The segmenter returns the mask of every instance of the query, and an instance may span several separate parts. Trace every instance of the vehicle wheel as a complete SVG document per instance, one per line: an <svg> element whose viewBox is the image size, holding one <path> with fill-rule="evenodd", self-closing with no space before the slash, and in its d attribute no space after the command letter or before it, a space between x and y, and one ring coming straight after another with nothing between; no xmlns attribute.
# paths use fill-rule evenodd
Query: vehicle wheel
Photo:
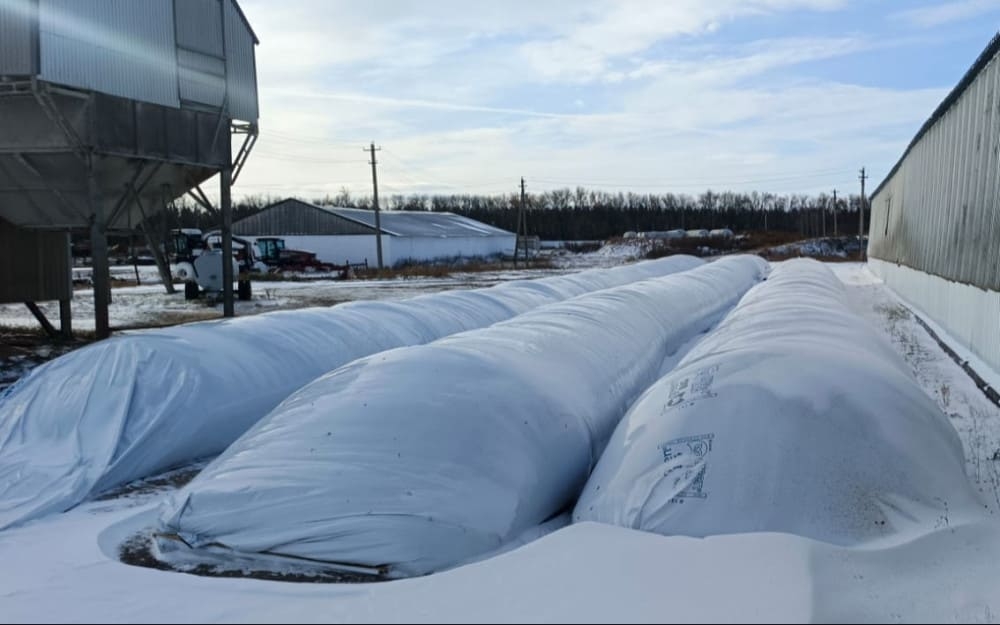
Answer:
<svg viewBox="0 0 1000 625"><path fill-rule="evenodd" d="M185 282L184 291L186 301L187 300L194 300L199 298L200 293L200 289L197 283L192 281L187 281L189 282Z"/></svg>
<svg viewBox="0 0 1000 625"><path fill-rule="evenodd" d="M250 301L252 298L252 286L250 280L240 280L237 284L237 293L239 301Z"/></svg>
<svg viewBox="0 0 1000 625"><path fill-rule="evenodd" d="M177 263L173 270L173 277L177 278L184 281L195 279L195 273L194 266L190 263L186 262Z"/></svg>

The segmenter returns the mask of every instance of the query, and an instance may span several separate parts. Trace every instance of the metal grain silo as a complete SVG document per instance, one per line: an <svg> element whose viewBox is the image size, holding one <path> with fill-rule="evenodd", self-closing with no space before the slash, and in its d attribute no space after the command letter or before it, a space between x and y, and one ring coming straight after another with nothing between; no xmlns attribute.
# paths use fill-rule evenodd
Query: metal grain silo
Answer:
<svg viewBox="0 0 1000 625"><path fill-rule="evenodd" d="M235 0L0 0L0 219L19 229L65 231L88 228L92 237L97 332L101 337L108 334L107 304L109 296L106 233L143 220L170 200L183 195L221 172L221 211L225 231L231 219L229 191L256 139L258 114L255 56L256 36ZM232 280L227 280L226 315L232 315ZM11 247L16 237L8 227L0 232ZM242 142L233 159L233 138Z"/></svg>

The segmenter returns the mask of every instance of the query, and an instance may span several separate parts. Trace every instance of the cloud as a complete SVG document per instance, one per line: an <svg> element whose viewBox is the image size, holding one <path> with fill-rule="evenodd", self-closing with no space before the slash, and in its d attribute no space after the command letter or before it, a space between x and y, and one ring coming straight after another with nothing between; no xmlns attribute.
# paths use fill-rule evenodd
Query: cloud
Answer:
<svg viewBox="0 0 1000 625"><path fill-rule="evenodd" d="M618 75L613 66L615 61L644 51L654 44L682 36L695 36L718 31L722 22L730 22L742 17L792 10L832 10L845 4L840 0L715 0L708 2L701 0L674 0L668 3L657 0L617 0L606 4L590 18L567 26L557 37L526 43L519 51L527 63L541 76L547 79L561 79L585 82Z"/></svg>
<svg viewBox="0 0 1000 625"><path fill-rule="evenodd" d="M962 0L958 1L941 3L895 13L893 17L907 22L918 27L929 28L954 22L966 20L994 11L1000 10L1000 0Z"/></svg>
<svg viewBox="0 0 1000 625"><path fill-rule="evenodd" d="M737 22L793 11L833 11L845 5L845 0L698 0L644 1L578 0L572 3L531 0L468 4L467 0L356 2L243 0L242 4L260 37L261 137L236 193L319 197L347 187L356 194L369 193L371 169L362 148L373 140L381 145L379 175L383 193L512 193L523 174L532 189L591 184L640 190L696 192L710 186L791 191L853 184L855 169L888 170L914 132L944 94L945 89L894 89L856 85L811 74L809 64L894 44L879 33L822 36L798 31L735 42L727 39L727 29Z"/></svg>
<svg viewBox="0 0 1000 625"><path fill-rule="evenodd" d="M485 113L507 116L526 117L567 117L567 114L512 108L473 105L447 101L440 101L406 98L383 97L359 93L340 92L304 91L288 91L281 94L289 98L303 99L337 100L362 103L389 108L419 108L443 111Z"/></svg>

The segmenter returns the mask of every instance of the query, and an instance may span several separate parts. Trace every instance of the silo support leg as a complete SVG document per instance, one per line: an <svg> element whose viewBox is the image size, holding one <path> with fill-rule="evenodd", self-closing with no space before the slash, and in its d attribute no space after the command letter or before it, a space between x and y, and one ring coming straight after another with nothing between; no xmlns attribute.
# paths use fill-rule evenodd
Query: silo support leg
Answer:
<svg viewBox="0 0 1000 625"><path fill-rule="evenodd" d="M35 302L28 301L24 303L50 338L58 338L59 334Z"/></svg>
<svg viewBox="0 0 1000 625"><path fill-rule="evenodd" d="M90 229L92 257L92 274L94 297L95 333L98 340L110 337L109 309L110 299L110 272L106 232L106 225L104 219L104 210L94 174L91 172L89 184L89 199L92 218Z"/></svg>
<svg viewBox="0 0 1000 625"><path fill-rule="evenodd" d="M62 299L60 302L60 329L62 337L67 340L71 340L73 338L72 329L72 324L71 299Z"/></svg>
<svg viewBox="0 0 1000 625"><path fill-rule="evenodd" d="M224 317L235 317L233 283L235 279L232 264L232 210L231 191L232 169L227 167L220 172L220 199L222 218L221 232L223 251L223 299Z"/></svg>

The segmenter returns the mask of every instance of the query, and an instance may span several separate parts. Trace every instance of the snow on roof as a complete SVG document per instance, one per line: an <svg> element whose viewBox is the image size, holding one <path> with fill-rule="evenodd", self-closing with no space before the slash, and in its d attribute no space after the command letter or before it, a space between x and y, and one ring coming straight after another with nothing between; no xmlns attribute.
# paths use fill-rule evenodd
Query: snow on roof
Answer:
<svg viewBox="0 0 1000 625"><path fill-rule="evenodd" d="M409 237L479 237L512 236L515 234L466 217L447 212L413 211L380 211L380 218L382 231L391 235ZM317 206L322 210L373 228L375 227L375 213L371 210L324 206Z"/></svg>

